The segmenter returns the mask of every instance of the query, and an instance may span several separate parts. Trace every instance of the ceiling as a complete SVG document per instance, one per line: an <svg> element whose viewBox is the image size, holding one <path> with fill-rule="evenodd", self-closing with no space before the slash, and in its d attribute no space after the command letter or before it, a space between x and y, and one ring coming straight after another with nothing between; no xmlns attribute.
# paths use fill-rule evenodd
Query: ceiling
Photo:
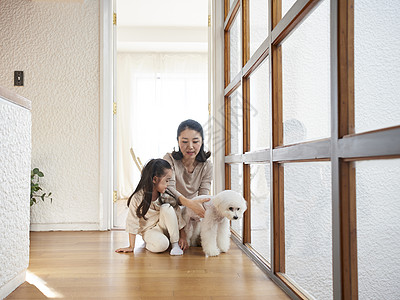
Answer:
<svg viewBox="0 0 400 300"><path fill-rule="evenodd" d="M116 0L117 18L117 51L122 52L207 52L208 15L208 0Z"/></svg>

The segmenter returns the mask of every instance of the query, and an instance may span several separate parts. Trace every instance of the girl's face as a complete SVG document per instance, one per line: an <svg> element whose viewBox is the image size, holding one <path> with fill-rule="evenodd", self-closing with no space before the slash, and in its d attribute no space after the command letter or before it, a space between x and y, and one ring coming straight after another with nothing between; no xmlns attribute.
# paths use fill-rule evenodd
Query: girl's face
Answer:
<svg viewBox="0 0 400 300"><path fill-rule="evenodd" d="M172 176L172 171L171 169L167 169L166 168L165 173L162 177L154 177L153 181L155 190L160 193L165 193L168 183Z"/></svg>
<svg viewBox="0 0 400 300"><path fill-rule="evenodd" d="M178 138L178 141L179 147L185 159L195 159L195 158L199 152L203 142L202 138L199 132L196 131L188 128L181 132Z"/></svg>

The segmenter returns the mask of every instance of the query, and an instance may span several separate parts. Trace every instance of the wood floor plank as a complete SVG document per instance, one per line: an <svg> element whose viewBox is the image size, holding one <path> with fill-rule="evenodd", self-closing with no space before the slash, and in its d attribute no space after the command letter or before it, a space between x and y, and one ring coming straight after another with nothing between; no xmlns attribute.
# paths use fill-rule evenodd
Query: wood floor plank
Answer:
<svg viewBox="0 0 400 300"><path fill-rule="evenodd" d="M27 281L5 299L44 299L53 298L76 299L183 299L215 300L238 299L268 299L275 300L290 299L287 295L276 285L233 243L229 252L216 257L205 257L200 247L192 247L182 256L170 256L168 252L157 254L151 253L144 248L143 241L138 237L134 253L126 254L120 254L113 252L116 248L126 246L127 242L127 233L119 231L110 231L106 232L31 232L30 263L27 274Z"/></svg>

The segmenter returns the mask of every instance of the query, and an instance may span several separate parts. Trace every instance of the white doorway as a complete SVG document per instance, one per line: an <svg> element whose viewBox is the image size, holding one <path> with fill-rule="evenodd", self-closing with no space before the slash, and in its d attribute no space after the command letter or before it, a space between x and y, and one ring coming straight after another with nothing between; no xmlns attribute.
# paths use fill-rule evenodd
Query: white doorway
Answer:
<svg viewBox="0 0 400 300"><path fill-rule="evenodd" d="M209 8L209 0L116 0L117 23L116 36L116 82L114 86L116 93L117 112L114 122L116 138L114 144L114 190L117 196L113 205L113 228L124 228L127 210L126 201L136 186L140 178L139 168L150 159L163 156L177 147L176 130L180 122L189 118L195 119L203 125L206 137L206 143L211 142L208 138L211 134L209 124L210 99L209 44L209 26L208 22ZM131 148L135 154L136 163L131 154Z"/></svg>

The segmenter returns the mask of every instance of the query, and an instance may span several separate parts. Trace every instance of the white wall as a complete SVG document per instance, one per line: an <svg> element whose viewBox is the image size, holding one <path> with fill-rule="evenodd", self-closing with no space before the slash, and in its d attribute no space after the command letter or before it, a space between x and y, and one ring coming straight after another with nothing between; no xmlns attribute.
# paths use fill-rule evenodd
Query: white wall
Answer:
<svg viewBox="0 0 400 300"><path fill-rule="evenodd" d="M0 206L0 299L8 295L25 280L25 273L28 266L29 256L29 194L31 155L31 112L27 109L7 101L0 95Z"/></svg>
<svg viewBox="0 0 400 300"><path fill-rule="evenodd" d="M211 49L210 53L211 59L211 71L212 101L212 135L213 139L212 144L212 151L214 159L213 163L214 167L213 182L213 193L215 194L224 189L225 185L224 162L225 151L224 144L225 137L224 134L224 88L223 75L224 69L223 62L224 52L223 45L224 37L223 33L224 7L222 1L212 1L212 21L213 23L211 35Z"/></svg>
<svg viewBox="0 0 400 300"><path fill-rule="evenodd" d="M45 188L53 193L53 203L40 203L32 208L31 213L32 230L42 230L99 229L99 116L100 112L99 93L100 88L99 49L100 22L99 0L72 1L4 0L0 3L0 38L1 42L0 55L0 85L12 90L32 101L32 167L39 167L45 174L43 184ZM23 70L25 74L25 87L13 87L13 70Z"/></svg>
<svg viewBox="0 0 400 300"><path fill-rule="evenodd" d="M117 46L118 52L159 52L163 53L170 52L207 52L207 28L208 0L145 0L116 0L117 18Z"/></svg>

